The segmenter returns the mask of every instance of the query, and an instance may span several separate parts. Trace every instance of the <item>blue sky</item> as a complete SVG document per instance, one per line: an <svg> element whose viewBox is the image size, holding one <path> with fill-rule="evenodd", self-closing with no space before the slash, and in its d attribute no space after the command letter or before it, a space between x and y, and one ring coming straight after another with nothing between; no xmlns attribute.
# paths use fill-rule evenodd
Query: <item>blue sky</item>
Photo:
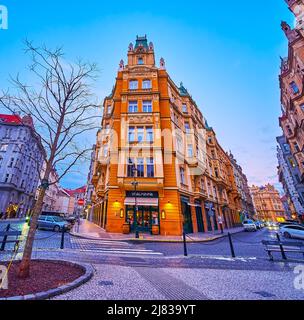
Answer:
<svg viewBox="0 0 304 320"><path fill-rule="evenodd" d="M280 112L279 85L278 80L280 57L287 55L287 43L280 26L281 19L293 24L293 18L284 0L228 1L224 0L212 1L141 1L135 0L131 2L90 0L84 1L64 1L54 0L46 2L34 0L0 0L0 4L7 6L9 11L9 30L0 30L0 89L9 87L8 76L19 72L25 80L29 74L26 68L28 61L24 53L22 41L26 38L38 45L45 44L50 47L63 46L68 60L74 60L79 57L98 63L101 74L95 89L100 102L110 92L114 83L120 59L126 59L128 44L135 41L136 35L147 34L148 40L154 43L158 62L161 56L165 58L168 72L177 83L182 81L197 103L211 126L213 126L220 142L225 149L233 152L247 175L250 182L260 185L269 182L278 184L277 174L276 144L275 137L281 133L278 123ZM76 187L86 183L86 174L73 173L65 178L62 183L66 187ZM88 138L95 142L95 133Z"/></svg>

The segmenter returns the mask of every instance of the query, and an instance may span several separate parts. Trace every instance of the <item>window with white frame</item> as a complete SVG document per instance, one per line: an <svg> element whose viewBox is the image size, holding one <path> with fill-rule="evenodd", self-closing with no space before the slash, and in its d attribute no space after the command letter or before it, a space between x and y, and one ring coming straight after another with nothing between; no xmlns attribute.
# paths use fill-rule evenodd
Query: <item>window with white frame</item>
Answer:
<svg viewBox="0 0 304 320"><path fill-rule="evenodd" d="M188 113L187 105L185 103L184 105L183 103L182 108L183 113Z"/></svg>
<svg viewBox="0 0 304 320"><path fill-rule="evenodd" d="M2 152L6 152L8 147L8 144L2 144L0 148L1 153Z"/></svg>
<svg viewBox="0 0 304 320"><path fill-rule="evenodd" d="M152 105L152 101L150 100L144 100L143 103L143 112L146 113L152 113L153 111Z"/></svg>
<svg viewBox="0 0 304 320"><path fill-rule="evenodd" d="M190 132L190 126L189 122L186 122L185 125L185 130L188 135Z"/></svg>
<svg viewBox="0 0 304 320"><path fill-rule="evenodd" d="M193 157L193 145L192 144L188 144L187 149L188 157L191 158Z"/></svg>
<svg viewBox="0 0 304 320"><path fill-rule="evenodd" d="M153 127L147 127L146 130L146 141L151 143L152 142L154 141Z"/></svg>
<svg viewBox="0 0 304 320"><path fill-rule="evenodd" d="M129 101L129 105L128 110L129 113L137 113L138 111L138 102L136 101Z"/></svg>
<svg viewBox="0 0 304 320"><path fill-rule="evenodd" d="M185 169L182 167L180 167L180 175L181 183L185 185L186 184L185 175Z"/></svg>
<svg viewBox="0 0 304 320"><path fill-rule="evenodd" d="M140 177L144 177L144 159L142 158L137 158L137 176Z"/></svg>
<svg viewBox="0 0 304 320"><path fill-rule="evenodd" d="M128 141L131 142L135 142L135 127L129 127L128 134Z"/></svg>
<svg viewBox="0 0 304 320"><path fill-rule="evenodd" d="M134 173L133 170L135 162L134 163L134 158L130 158L128 159L127 172L127 176L130 177L134 177Z"/></svg>
<svg viewBox="0 0 304 320"><path fill-rule="evenodd" d="M150 157L151 158L147 158L147 177L154 177L154 159Z"/></svg>
<svg viewBox="0 0 304 320"><path fill-rule="evenodd" d="M137 90L138 88L138 81L136 80L131 80L129 83L129 89L132 90Z"/></svg>
<svg viewBox="0 0 304 320"><path fill-rule="evenodd" d="M137 130L137 141L140 143L144 141L144 127L138 127Z"/></svg>
<svg viewBox="0 0 304 320"><path fill-rule="evenodd" d="M143 81L143 85L142 83L143 89L151 89L152 88L151 81L152 80L146 80L148 79L144 80Z"/></svg>
<svg viewBox="0 0 304 320"><path fill-rule="evenodd" d="M183 141L182 137L178 136L177 136L176 140L177 144L177 151L180 151L178 152L183 153L184 149L183 151Z"/></svg>

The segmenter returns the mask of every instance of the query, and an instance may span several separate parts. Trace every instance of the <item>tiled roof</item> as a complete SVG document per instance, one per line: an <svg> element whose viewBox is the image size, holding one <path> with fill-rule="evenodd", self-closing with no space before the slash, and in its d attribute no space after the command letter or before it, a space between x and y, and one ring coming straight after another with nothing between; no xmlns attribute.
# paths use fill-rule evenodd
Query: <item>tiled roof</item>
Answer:
<svg viewBox="0 0 304 320"><path fill-rule="evenodd" d="M22 120L20 116L18 115L10 115L0 114L0 124L1 122L3 123L18 124L22 124Z"/></svg>

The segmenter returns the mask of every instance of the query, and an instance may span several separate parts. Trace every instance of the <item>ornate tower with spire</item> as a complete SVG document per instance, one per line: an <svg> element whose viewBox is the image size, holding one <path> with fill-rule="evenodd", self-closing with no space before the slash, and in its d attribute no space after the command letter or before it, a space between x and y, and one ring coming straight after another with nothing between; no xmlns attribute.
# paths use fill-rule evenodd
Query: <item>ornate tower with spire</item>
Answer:
<svg viewBox="0 0 304 320"><path fill-rule="evenodd" d="M154 67L155 65L155 61L154 46L152 42L151 41L148 45L147 35L141 37L137 35L135 46L133 46L132 42L129 46L128 57L128 63L129 67L134 66L140 66L142 65L150 67Z"/></svg>

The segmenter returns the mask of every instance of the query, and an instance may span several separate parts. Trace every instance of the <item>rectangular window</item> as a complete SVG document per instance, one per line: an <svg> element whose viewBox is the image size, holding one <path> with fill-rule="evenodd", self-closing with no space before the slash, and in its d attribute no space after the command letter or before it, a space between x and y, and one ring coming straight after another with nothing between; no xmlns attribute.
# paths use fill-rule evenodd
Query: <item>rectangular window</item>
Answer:
<svg viewBox="0 0 304 320"><path fill-rule="evenodd" d="M147 127L146 130L146 138L147 142L151 142L150 143L154 141L153 127Z"/></svg>
<svg viewBox="0 0 304 320"><path fill-rule="evenodd" d="M179 151L179 152L183 153L183 141L181 137L179 136L178 135L176 142L177 140L177 151Z"/></svg>
<svg viewBox="0 0 304 320"><path fill-rule="evenodd" d="M1 153L2 152L6 152L8 147L8 144L2 144L0 148Z"/></svg>
<svg viewBox="0 0 304 320"><path fill-rule="evenodd" d="M294 142L294 148L296 152L300 152L300 149L297 143L298 142Z"/></svg>
<svg viewBox="0 0 304 320"><path fill-rule="evenodd" d="M298 94L300 92L298 87L296 83L293 81L290 83L290 88L291 88L294 94Z"/></svg>
<svg viewBox="0 0 304 320"><path fill-rule="evenodd" d="M103 149L103 156L106 157L108 156L108 147L106 144Z"/></svg>
<svg viewBox="0 0 304 320"><path fill-rule="evenodd" d="M133 127L129 127L128 137L128 141L132 143L133 142L135 142L135 128Z"/></svg>
<svg viewBox="0 0 304 320"><path fill-rule="evenodd" d="M151 89L152 88L151 81L152 80L143 80L143 89Z"/></svg>
<svg viewBox="0 0 304 320"><path fill-rule="evenodd" d="M138 60L138 65L143 65L144 63L144 61L142 57L139 57Z"/></svg>
<svg viewBox="0 0 304 320"><path fill-rule="evenodd" d="M9 167L12 167L14 162L14 158L11 158L9 165Z"/></svg>
<svg viewBox="0 0 304 320"><path fill-rule="evenodd" d="M141 143L144 141L144 128L142 127L138 127L137 130L137 140L140 144Z"/></svg>
<svg viewBox="0 0 304 320"><path fill-rule="evenodd" d="M188 135L190 132L190 125L187 121L185 124L185 130Z"/></svg>
<svg viewBox="0 0 304 320"><path fill-rule="evenodd" d="M191 158L193 157L193 146L192 145L188 145L187 149L188 153L188 157Z"/></svg>
<svg viewBox="0 0 304 320"><path fill-rule="evenodd" d="M180 175L181 183L185 185L186 184L185 177L185 172L184 168L181 167L180 170Z"/></svg>
<svg viewBox="0 0 304 320"><path fill-rule="evenodd" d="M184 113L188 113L187 105L185 104L183 104L182 107L182 112Z"/></svg>
<svg viewBox="0 0 304 320"><path fill-rule="evenodd" d="M112 112L112 107L113 106L109 105L107 107L107 115L110 115Z"/></svg>
<svg viewBox="0 0 304 320"><path fill-rule="evenodd" d="M129 101L129 105L128 112L131 113L137 113L138 111L138 105L137 101Z"/></svg>
<svg viewBox="0 0 304 320"><path fill-rule="evenodd" d="M137 176L140 177L144 177L144 159L142 158L138 158L137 161Z"/></svg>
<svg viewBox="0 0 304 320"><path fill-rule="evenodd" d="M128 177L134 177L134 174L133 170L134 166L133 163L134 165L134 160L133 158L129 158L128 161L127 169L127 173Z"/></svg>
<svg viewBox="0 0 304 320"><path fill-rule="evenodd" d="M152 105L152 101L150 100L146 100L144 101L143 102L143 112L146 113L151 113L153 112L152 108L153 110Z"/></svg>
<svg viewBox="0 0 304 320"><path fill-rule="evenodd" d="M129 83L129 89L132 90L137 90L138 88L138 81L136 80L131 80Z"/></svg>
<svg viewBox="0 0 304 320"><path fill-rule="evenodd" d="M5 178L5 182L6 184L9 180L9 174L6 174Z"/></svg>
<svg viewBox="0 0 304 320"><path fill-rule="evenodd" d="M147 158L147 177L154 177L154 159L152 158Z"/></svg>

